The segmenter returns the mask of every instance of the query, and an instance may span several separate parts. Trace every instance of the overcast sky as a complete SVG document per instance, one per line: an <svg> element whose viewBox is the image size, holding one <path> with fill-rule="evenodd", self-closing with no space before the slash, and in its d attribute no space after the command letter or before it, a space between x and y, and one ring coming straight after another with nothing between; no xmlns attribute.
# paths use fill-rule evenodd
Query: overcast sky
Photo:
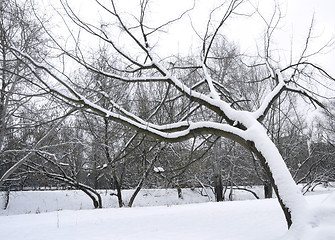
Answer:
<svg viewBox="0 0 335 240"><path fill-rule="evenodd" d="M288 0L286 1L281 1L281 10L285 17L280 24L273 43L273 47L283 51L283 54L289 55L292 47L294 52L301 53L314 14L314 27L313 38L311 42L312 49L317 49L327 42L333 37L335 37L335 0ZM256 51L256 45L262 46L265 25L263 20L256 14L250 18L246 17L235 17L229 20L223 30L226 36L240 46L242 51ZM191 44L196 45L198 39L194 32L190 26L190 20L186 17L181 24L175 24L171 29L171 34L167 37L163 35L161 41L161 45L166 47L166 51L172 50L172 42L175 43L173 51L188 51ZM221 2L218 0L199 0L197 4L196 8L193 12L189 14L197 31L201 34L204 33L210 10ZM178 7L177 0L169 0L168 4L156 4L164 10L158 14L172 15L180 9L185 9L192 4L192 0L183 1L183 5ZM261 0L252 2L255 7L258 1L258 7L268 21L273 13L274 5L272 0ZM335 74L335 50L331 52L327 51L327 56L319 56L317 60ZM250 12L251 6L247 3L240 11L241 13ZM220 17L220 11L216 17ZM222 9L221 14L225 10Z"/></svg>
<svg viewBox="0 0 335 240"><path fill-rule="evenodd" d="M312 18L314 13L315 22L313 38L311 42L312 49L317 49L335 36L335 0L278 0L280 3L280 8L285 17L281 22L273 43L273 48L279 50L284 57L281 59L285 65L285 58L289 57L291 52L298 54L302 51ZM163 33L157 38L153 42L157 44L156 51L164 57L172 53L175 54L180 53L185 54L196 51L199 51L200 41L191 25L191 21L194 28L202 37L204 34L210 11L224 1L221 0L196 0L196 6L194 10L183 17L183 19L172 25L168 28L166 33ZM257 46L261 49L265 24L261 17L256 14L251 17L234 17L229 20L223 28L223 32L228 39L238 44L243 52L252 53L256 52ZM171 0L167 1L159 0L152 0L152 2L147 20L151 26L156 26L165 21L178 16L184 11L193 5L193 0ZM98 19L99 15L96 11L94 0L84 0L82 1L70 1L86 19ZM250 0L253 6L258 6L261 13L268 21L273 13L275 1L269 0ZM331 51L327 48L327 54L318 56L316 60L319 64L325 66L326 69L335 75L335 50ZM128 13L128 17L131 18L131 14L138 15L139 11L136 7L140 0L118 0L117 3L123 13ZM249 13L254 10L250 3L245 3L239 10L240 13ZM214 23L224 14L225 7L216 12ZM59 0L43 0L46 1L56 2Z"/></svg>

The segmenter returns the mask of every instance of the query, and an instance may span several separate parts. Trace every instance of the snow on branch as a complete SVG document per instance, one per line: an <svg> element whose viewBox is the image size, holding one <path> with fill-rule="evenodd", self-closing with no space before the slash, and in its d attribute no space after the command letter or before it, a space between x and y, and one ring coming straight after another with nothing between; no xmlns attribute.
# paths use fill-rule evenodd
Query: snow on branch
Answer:
<svg viewBox="0 0 335 240"><path fill-rule="evenodd" d="M236 117L236 111L230 107L228 103L224 101L219 98L213 98L195 90L189 87L183 83L176 77L169 72L149 51L148 53L151 57L153 64L156 68L163 76L167 78L170 83L180 92L186 97L193 101L197 102L202 105L217 113L224 118L227 122L232 123L237 120ZM211 81L211 78L207 78L207 80Z"/></svg>
<svg viewBox="0 0 335 240"><path fill-rule="evenodd" d="M212 97L212 98L217 100L221 98L220 97L218 93L215 89L213 83L213 81L211 77L205 64L204 62L202 66L202 67L205 77L205 79L209 87L210 91L210 97Z"/></svg>
<svg viewBox="0 0 335 240"><path fill-rule="evenodd" d="M139 77L135 77L123 76L119 74L115 74L110 72L108 72L98 69L87 63L85 63L77 59L76 61L82 65L86 68L91 71L102 75L108 77L126 82L167 82L168 80L168 78L161 76L157 77L153 76L147 77L149 76ZM147 65L140 68L141 70L146 69L151 67L151 65Z"/></svg>
<svg viewBox="0 0 335 240"><path fill-rule="evenodd" d="M267 113L271 107L273 103L280 95L285 89L286 84L283 77L281 72L278 69L275 73L276 82L278 83L272 91L266 96L261 105L257 110L253 112L253 116L260 121L262 121L265 117Z"/></svg>
<svg viewBox="0 0 335 240"><path fill-rule="evenodd" d="M17 54L19 54L31 63L35 67L45 71L55 80L68 90L69 94L65 94L54 87L52 91L60 96L70 103L79 105L101 116L121 123L165 141L180 141L188 139L201 134L214 134L224 136L242 142L243 131L227 124L217 123L209 121L204 121L195 123L188 121L183 121L175 123L162 125L156 125L144 120L120 107L115 102L114 105L122 114L110 111L92 102L73 89L67 82L67 81L50 69L45 65L38 62L33 59L28 55L14 48L10 48ZM196 98L211 107L222 108L229 108L229 105L225 105L219 100L215 100L192 90L179 81L178 79L169 74L167 70L159 63L153 61L154 65L163 72L164 75L178 88L183 92L188 94L189 98ZM230 109L230 114L232 118L234 114L231 113L236 110ZM46 85L48 84L40 78L38 79Z"/></svg>

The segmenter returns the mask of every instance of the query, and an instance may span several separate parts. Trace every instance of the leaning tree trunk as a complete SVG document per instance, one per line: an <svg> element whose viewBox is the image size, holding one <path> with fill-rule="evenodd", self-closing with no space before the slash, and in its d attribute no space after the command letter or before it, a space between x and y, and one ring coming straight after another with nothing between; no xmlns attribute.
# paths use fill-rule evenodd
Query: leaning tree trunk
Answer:
<svg viewBox="0 0 335 240"><path fill-rule="evenodd" d="M289 229L293 222L299 224L304 218L303 216L306 211L306 203L302 195L292 177L283 159L274 143L270 139L267 135L265 130L262 131L263 128L258 127L254 129L257 131L249 132L249 138L253 140L247 140L247 143L252 152L257 156L260 161L262 166L270 181L272 185L278 200L283 211L287 222L288 227Z"/></svg>

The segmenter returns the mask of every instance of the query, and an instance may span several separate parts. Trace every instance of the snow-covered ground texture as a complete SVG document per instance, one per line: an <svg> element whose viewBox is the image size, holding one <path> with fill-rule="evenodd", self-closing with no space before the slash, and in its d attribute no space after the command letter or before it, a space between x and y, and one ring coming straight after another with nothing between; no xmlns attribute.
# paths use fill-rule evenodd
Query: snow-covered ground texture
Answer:
<svg viewBox="0 0 335 240"><path fill-rule="evenodd" d="M170 200L177 197L177 193L172 190L145 190L138 200L138 206L147 201L149 205L163 205L154 207L112 208L80 210L66 210L41 213L42 206L28 214L0 216L0 239L7 240L46 240L60 239L97 240L122 240L153 239L157 240L171 239L214 240L218 239L233 240L335 240L335 192L333 188L315 190L314 194L305 197L310 209L306 214L306 224L302 226L294 226L287 232L284 217L276 199L235 201L216 203L212 202L174 206L173 203L179 203L183 201L190 203L192 198L199 202L209 200L205 197L201 197L193 191L184 191L184 200ZM34 200L45 203L45 207L50 211L58 208L69 209L91 208L89 199L85 196L73 191L55 192L16 192L16 197L12 196L10 206L13 215L15 208L30 209ZM110 195L106 194L105 199L113 199ZM18 200L25 197L25 201ZM18 202L22 206L17 206Z"/></svg>
<svg viewBox="0 0 335 240"><path fill-rule="evenodd" d="M78 190L69 191L63 190L65 191L25 191L11 192L9 204L6 210L0 210L0 216L6 215L47 212L61 210L73 210L94 209L93 204L91 199L84 193ZM211 189L197 189L192 190L190 189L183 189L182 192L183 199L178 199L178 194L176 189L142 189L135 199L133 207L164 206L178 205L214 201L215 197ZM104 209L105 208L117 208L118 204L117 197L110 194L116 192L109 190L101 190L100 192ZM233 190L233 200L251 200L256 198L252 194L246 191L238 190ZM134 190L123 190L122 195L126 206ZM259 197L263 198L263 192L262 187L258 186L248 188L256 193ZM0 209L4 206L4 197L5 193L0 193ZM229 191L226 191L226 197L228 200Z"/></svg>

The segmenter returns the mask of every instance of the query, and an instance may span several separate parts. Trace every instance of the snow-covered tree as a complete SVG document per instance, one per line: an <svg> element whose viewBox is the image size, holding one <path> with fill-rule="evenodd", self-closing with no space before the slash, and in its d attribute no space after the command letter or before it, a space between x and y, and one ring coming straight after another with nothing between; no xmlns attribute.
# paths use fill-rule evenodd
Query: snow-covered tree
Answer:
<svg viewBox="0 0 335 240"><path fill-rule="evenodd" d="M214 72L218 59L214 57L213 47L219 39L220 32L232 15L241 13L236 10L245 2L241 0L228 0L212 11L205 32L197 34L202 40L199 56L194 56L190 64L181 63L176 56L165 59L160 58L155 46L160 32L167 29L170 24L174 24L189 11L184 12L178 17L167 22L152 22L148 15L149 1L140 1L138 8L138 16L119 11L117 2L112 0L104 4L96 0L97 5L101 8L103 20L100 24L91 23L77 15L66 0L61 1L68 19L73 20L71 24L64 20L65 25L71 32L74 48L70 51L50 33L55 45L61 52L61 56L82 66L88 71L101 75L112 80L159 90L151 92L156 96L150 96L151 102L147 109L151 114L166 113L167 106L172 103L182 106L169 119L161 121L153 118L141 118L136 109L115 100L112 92L98 91L99 96L110 104L110 108L105 108L92 98L90 92L80 90L78 81L74 82L70 75L56 67L60 65L40 61L19 48L14 43L10 46L14 55L23 60L44 86L46 91L70 105L100 116L109 121L116 121L157 139L168 142L180 142L202 135L214 135L230 139L240 144L253 153L259 160L273 187L289 227L303 222L306 204L301 193L297 187L277 148L268 135L263 123L272 106L284 92L290 92L299 94L312 103L322 106L307 84L317 78L332 79L321 67L309 60L313 53L308 52L308 46L311 35L311 30L307 37L306 45L298 59L286 66L280 66L273 56L272 42L273 34L281 18L280 11L276 11L267 24L264 40L264 51L259 52L260 58L250 67L263 69L264 74L254 79L245 72L227 74L218 79ZM85 54L80 37L81 32L88 39L97 38L97 44L108 46L107 50L113 61L106 59L107 65L111 64L114 72L93 64ZM243 95L236 94L234 81L240 84L248 84L264 82L266 93L252 109L244 109L243 102L252 100L255 92ZM217 11L221 11L221 19L215 22L211 18ZM80 29L77 36L72 29L73 23ZM113 65L115 57L119 60L117 65ZM45 72L43 76L36 74L41 71ZM130 91L128 95L132 97L134 92ZM90 44L95 43L90 39ZM98 79L96 84L101 84Z"/></svg>

